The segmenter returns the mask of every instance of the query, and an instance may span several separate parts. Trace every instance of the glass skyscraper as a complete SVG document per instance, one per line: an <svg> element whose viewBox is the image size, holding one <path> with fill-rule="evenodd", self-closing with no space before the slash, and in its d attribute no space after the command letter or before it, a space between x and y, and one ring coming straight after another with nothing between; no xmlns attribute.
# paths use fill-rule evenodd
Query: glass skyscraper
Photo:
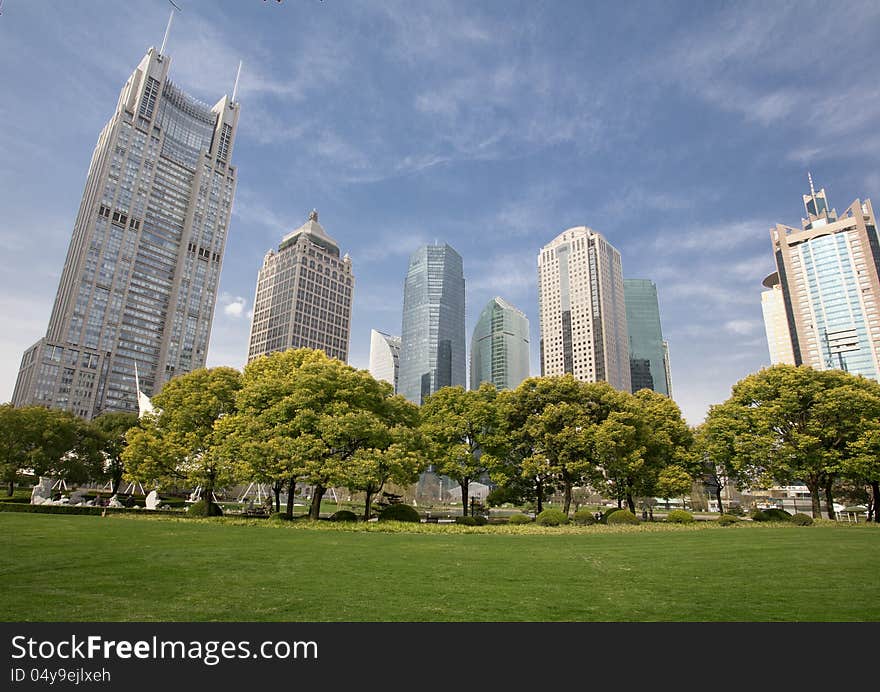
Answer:
<svg viewBox="0 0 880 692"><path fill-rule="evenodd" d="M632 393L646 388L671 397L671 385L668 381L667 351L662 333L658 299L656 286L652 281L643 279L624 279L624 286L629 347Z"/></svg>
<svg viewBox="0 0 880 692"><path fill-rule="evenodd" d="M806 213L800 229L779 224L770 231L794 361L818 369L841 369L875 379L880 379L880 260L880 241L870 200L857 200L839 217L834 209L829 209L824 188L816 193L810 177L810 194L802 196Z"/></svg>
<svg viewBox="0 0 880 692"><path fill-rule="evenodd" d="M87 419L106 411L138 411L134 365L139 371L141 388L148 396L156 393L167 379L205 365L236 180L236 169L231 163L240 105L225 95L212 107L186 94L168 79L171 58L151 47L122 89L114 113L101 132L92 159L46 336L24 353L13 398L14 405L38 405L69 410Z"/></svg>
<svg viewBox="0 0 880 692"><path fill-rule="evenodd" d="M444 386L466 386L465 287L462 258L450 245L425 245L414 252L410 259L408 272L405 280L398 392L414 403L421 404L428 396Z"/></svg>
<svg viewBox="0 0 880 692"><path fill-rule="evenodd" d="M501 298L495 296L486 306L481 313L473 333L471 344L471 369L470 373L471 389L478 389L481 383L490 382L498 389L514 389L525 379L529 377L529 322L525 314Z"/></svg>
<svg viewBox="0 0 880 692"><path fill-rule="evenodd" d="M369 371L375 379L386 381L393 386L396 394L398 389L400 351L401 345L401 337L390 335L374 329L371 332L371 338L369 362Z"/></svg>

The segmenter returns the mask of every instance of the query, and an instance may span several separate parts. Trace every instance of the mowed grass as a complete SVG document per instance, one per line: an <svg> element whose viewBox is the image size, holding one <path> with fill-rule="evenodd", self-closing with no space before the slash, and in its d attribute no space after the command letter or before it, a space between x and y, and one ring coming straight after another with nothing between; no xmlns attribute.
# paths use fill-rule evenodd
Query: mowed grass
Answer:
<svg viewBox="0 0 880 692"><path fill-rule="evenodd" d="M603 621L744 621L880 620L880 530L873 527L721 527L613 530L603 527L557 534L451 533L391 533L313 529L270 524L250 525L225 522L0 513L2 560L0 574L0 619L7 621Z"/></svg>

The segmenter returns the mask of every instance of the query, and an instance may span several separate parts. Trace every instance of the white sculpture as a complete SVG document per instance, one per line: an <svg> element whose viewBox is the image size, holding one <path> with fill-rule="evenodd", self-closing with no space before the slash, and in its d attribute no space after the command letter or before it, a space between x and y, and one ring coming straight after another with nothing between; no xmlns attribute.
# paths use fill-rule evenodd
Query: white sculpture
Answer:
<svg viewBox="0 0 880 692"><path fill-rule="evenodd" d="M39 483L32 489L31 504L45 504L47 500L51 502L52 494L52 488L53 482L51 478L45 477L40 477Z"/></svg>
<svg viewBox="0 0 880 692"><path fill-rule="evenodd" d="M119 508L123 507L123 505L118 498L118 495L114 494L110 499L108 503L108 507L115 508Z"/></svg>
<svg viewBox="0 0 880 692"><path fill-rule="evenodd" d="M145 505L146 509L150 510L154 510L158 509L161 503L160 499L156 490L152 490L145 498Z"/></svg>

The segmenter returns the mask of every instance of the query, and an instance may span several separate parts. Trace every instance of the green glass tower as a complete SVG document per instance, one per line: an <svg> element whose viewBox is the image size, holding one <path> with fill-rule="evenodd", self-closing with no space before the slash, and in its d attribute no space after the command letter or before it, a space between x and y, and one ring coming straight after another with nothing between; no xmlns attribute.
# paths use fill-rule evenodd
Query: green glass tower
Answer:
<svg viewBox="0 0 880 692"><path fill-rule="evenodd" d="M481 313L473 333L471 345L471 368L470 377L471 389L476 389L484 382L490 382L498 389L513 389L529 376L529 323L524 313L499 297L494 297L486 306Z"/></svg>
<svg viewBox="0 0 880 692"><path fill-rule="evenodd" d="M643 279L624 279L624 285L627 325L629 336L630 366L632 385L632 393L647 388L670 397L672 389L669 377L668 350L662 334L656 285L652 281Z"/></svg>

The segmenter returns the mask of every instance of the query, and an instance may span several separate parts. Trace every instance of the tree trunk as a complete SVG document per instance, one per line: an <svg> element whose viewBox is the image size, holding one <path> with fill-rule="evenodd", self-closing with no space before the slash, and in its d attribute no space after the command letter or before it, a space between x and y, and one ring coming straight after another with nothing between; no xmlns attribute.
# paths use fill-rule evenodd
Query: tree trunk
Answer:
<svg viewBox="0 0 880 692"><path fill-rule="evenodd" d="M466 479L460 483L462 499L462 516L467 516L468 512L468 506L469 498L468 493L469 485L469 481L470 480Z"/></svg>
<svg viewBox="0 0 880 692"><path fill-rule="evenodd" d="M543 483L539 479L536 483L536 491L537 511L538 515L543 509L543 496L544 498L543 489Z"/></svg>
<svg viewBox="0 0 880 692"><path fill-rule="evenodd" d="M827 507L828 518L833 520L837 518L835 512L833 505L832 487L833 479L831 477L826 481L824 490Z"/></svg>
<svg viewBox="0 0 880 692"><path fill-rule="evenodd" d="M618 509L622 509L623 500L619 495L617 498L617 507Z"/></svg>
<svg viewBox="0 0 880 692"><path fill-rule="evenodd" d="M572 485L569 479L564 479L564 500L563 513L568 515L572 499Z"/></svg>
<svg viewBox="0 0 880 692"><path fill-rule="evenodd" d="M819 493L819 485L818 481L807 481L807 485L811 495L812 515L813 519L821 518L821 513Z"/></svg>
<svg viewBox="0 0 880 692"><path fill-rule="evenodd" d="M203 487L202 499L206 504L206 516L213 516L218 513L213 509L217 506L213 499L214 493L214 477L209 477L204 488Z"/></svg>
<svg viewBox="0 0 880 692"><path fill-rule="evenodd" d="M634 500L632 494L628 492L626 496L626 500L628 508L631 513L635 514L635 505Z"/></svg>
<svg viewBox="0 0 880 692"><path fill-rule="evenodd" d="M364 521L369 521L371 514L371 506L372 500L374 493L371 485L368 485L365 492L366 496L365 500Z"/></svg>
<svg viewBox="0 0 880 692"><path fill-rule="evenodd" d="M119 487L121 484L122 479L121 475L114 475L113 480L112 478L113 484L112 482L111 496L117 494Z"/></svg>
<svg viewBox="0 0 880 692"><path fill-rule="evenodd" d="M870 483L872 489L873 507L873 519L876 524L880 519L880 515L878 515L878 511L880 511L880 482L875 480Z"/></svg>
<svg viewBox="0 0 880 692"><path fill-rule="evenodd" d="M288 482L288 495L286 507L286 515L289 519L293 519L296 481L295 477L291 477Z"/></svg>
<svg viewBox="0 0 880 692"><path fill-rule="evenodd" d="M14 494L15 485L15 481L13 480L8 481L7 494L9 496L13 496Z"/></svg>
<svg viewBox="0 0 880 692"><path fill-rule="evenodd" d="M320 484L316 484L314 488L309 514L309 518L312 520L316 520L320 519L320 507L321 501L326 490L326 488Z"/></svg>
<svg viewBox="0 0 880 692"><path fill-rule="evenodd" d="M715 487L715 492L716 500L718 505L719 513L723 515L724 513L723 506L721 498L721 488L718 484Z"/></svg>
<svg viewBox="0 0 880 692"><path fill-rule="evenodd" d="M274 481L272 489L274 494L275 506L275 511L276 513L280 512L280 494L284 484L280 481Z"/></svg>

